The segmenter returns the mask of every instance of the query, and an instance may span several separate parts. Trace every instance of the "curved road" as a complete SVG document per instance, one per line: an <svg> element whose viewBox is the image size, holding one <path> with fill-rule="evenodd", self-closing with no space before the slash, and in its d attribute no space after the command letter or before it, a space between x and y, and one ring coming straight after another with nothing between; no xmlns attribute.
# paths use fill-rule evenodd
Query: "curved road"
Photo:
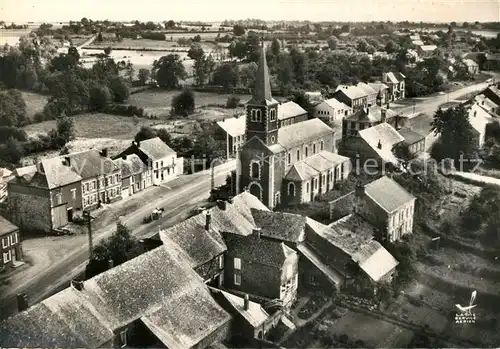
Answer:
<svg viewBox="0 0 500 349"><path fill-rule="evenodd" d="M174 189L164 196L143 206L129 215L123 217L123 221L129 228L133 230L132 234L139 239L150 236L155 234L159 228L174 225L187 218L191 211L204 200L208 198L211 185L211 176L209 171L184 176L193 178L189 182ZM27 294L29 305L35 304L68 285L71 279L83 272L88 259L88 244L83 244L74 250L63 259L35 277L1 295L0 302L0 319L7 318L17 312L17 305L16 294L23 292ZM215 168L215 185L220 185L224 183L228 173L236 168L236 161L234 160ZM115 222L101 229L96 230L93 234L94 246L101 240L110 236L115 230ZM143 217L151 212L156 207L164 207L165 211L162 219L146 225L142 224ZM170 181L167 185L172 185Z"/></svg>

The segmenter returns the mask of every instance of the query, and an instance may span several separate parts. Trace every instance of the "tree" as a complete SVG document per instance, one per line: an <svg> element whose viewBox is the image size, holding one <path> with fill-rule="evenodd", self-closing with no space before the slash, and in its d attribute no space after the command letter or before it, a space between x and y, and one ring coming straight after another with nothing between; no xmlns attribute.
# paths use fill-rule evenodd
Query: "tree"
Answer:
<svg viewBox="0 0 500 349"><path fill-rule="evenodd" d="M360 39L357 44L357 50L360 52L367 52L367 49L369 45L366 39Z"/></svg>
<svg viewBox="0 0 500 349"><path fill-rule="evenodd" d="M95 84L90 91L90 109L98 111L102 110L110 103L112 99L112 95L108 87Z"/></svg>
<svg viewBox="0 0 500 349"><path fill-rule="evenodd" d="M193 91L188 89L185 89L178 95L173 98L172 105L175 114L178 115L188 116L188 115L193 113L195 108L195 97Z"/></svg>
<svg viewBox="0 0 500 349"><path fill-rule="evenodd" d="M123 78L117 76L117 77L112 78L109 85L109 89L112 93L113 97L114 102L122 103L126 101L129 97L130 93L129 89Z"/></svg>
<svg viewBox="0 0 500 349"><path fill-rule="evenodd" d="M440 138L438 150L433 152L433 156L436 156L436 160L451 159L455 160L455 166L462 158L468 162L464 165L474 165L469 161L476 160L477 156L477 147L472 127L469 121L469 115L467 110L461 105L444 111L440 108L435 114L432 123L432 130L437 134L441 134Z"/></svg>
<svg viewBox="0 0 500 349"><path fill-rule="evenodd" d="M91 259L86 269L86 277L90 278L108 269L109 261L113 261L113 266L119 265L133 258L137 257L141 253L140 244L137 239L131 236L131 231L123 223L118 223L116 227L116 232L111 236L96 246L93 251Z"/></svg>
<svg viewBox="0 0 500 349"><path fill-rule="evenodd" d="M135 76L135 70L133 66L133 65L129 59L125 67L125 74L130 83L131 82L132 82Z"/></svg>
<svg viewBox="0 0 500 349"><path fill-rule="evenodd" d="M245 34L245 29L242 25L238 25L238 24L233 26L233 34L236 36L241 36Z"/></svg>
<svg viewBox="0 0 500 349"><path fill-rule="evenodd" d="M338 40L334 35L327 40L328 47L332 50L335 50L337 48L338 44Z"/></svg>
<svg viewBox="0 0 500 349"><path fill-rule="evenodd" d="M239 73L240 77L241 84L246 87L251 88L253 88L255 84L257 69L258 71L258 65L254 62L250 62L249 64L241 68Z"/></svg>
<svg viewBox="0 0 500 349"><path fill-rule="evenodd" d="M12 164L18 164L24 155L24 150L22 144L16 139L12 137L10 137L5 144L2 150L2 152L4 155L0 157L1 158L3 158L8 162Z"/></svg>
<svg viewBox="0 0 500 349"><path fill-rule="evenodd" d="M296 91L292 96L291 100L296 103L309 113L311 113L312 109L312 106L308 96L306 95L304 91Z"/></svg>
<svg viewBox="0 0 500 349"><path fill-rule="evenodd" d="M170 88L177 88L179 85L179 80L187 79L187 74L184 66L181 60L179 55L175 54L170 54L160 58L159 60L153 63L153 75L157 82L159 86Z"/></svg>
<svg viewBox="0 0 500 349"><path fill-rule="evenodd" d="M405 170L409 169L408 168L409 163L415 158L416 158L416 154L410 151L409 145L405 142L401 142L399 143L394 144L391 150L394 155L397 159L399 163L404 169Z"/></svg>
<svg viewBox="0 0 500 349"><path fill-rule="evenodd" d="M239 69L235 64L229 63L224 63L215 71L213 79L214 84L222 86L226 92L231 92L233 88L237 86L240 80Z"/></svg>
<svg viewBox="0 0 500 349"><path fill-rule="evenodd" d="M281 49L281 45L278 39L277 38L273 38L271 45L271 51L272 53L276 58L279 54Z"/></svg>
<svg viewBox="0 0 500 349"><path fill-rule="evenodd" d="M189 58L190 58L196 61L200 60L200 59L204 58L205 54L205 53L201 45L196 43L196 44L191 45L191 46L187 54Z"/></svg>
<svg viewBox="0 0 500 349"><path fill-rule="evenodd" d="M399 52L401 49L401 48L395 41L391 40L386 44L385 49L385 51L390 54L393 53Z"/></svg>
<svg viewBox="0 0 500 349"><path fill-rule="evenodd" d="M228 49L230 57L235 57L241 59L245 58L247 55L247 45L245 42L241 41L232 41Z"/></svg>
<svg viewBox="0 0 500 349"><path fill-rule="evenodd" d="M150 77L151 74L149 69L141 68L138 73L138 78L140 82L140 84L144 86L149 81Z"/></svg>
<svg viewBox="0 0 500 349"><path fill-rule="evenodd" d="M72 117L63 114L57 118L56 129L56 139L54 140L55 144L58 148L62 148L70 141L74 138L74 122Z"/></svg>
<svg viewBox="0 0 500 349"><path fill-rule="evenodd" d="M226 102L226 108L230 109L234 109L238 107L240 100L240 98L236 96L229 96Z"/></svg>
<svg viewBox="0 0 500 349"><path fill-rule="evenodd" d="M26 104L21 93L16 90L9 90L0 92L0 126L13 126L20 127L26 124L27 120Z"/></svg>
<svg viewBox="0 0 500 349"><path fill-rule="evenodd" d="M110 47L106 47L104 50L104 54L107 56L109 56L111 54L112 50L112 48Z"/></svg>
<svg viewBox="0 0 500 349"><path fill-rule="evenodd" d="M160 138L164 143L169 144L171 143L172 139L172 137L170 133L164 128L160 128L156 130L156 136Z"/></svg>
<svg viewBox="0 0 500 349"><path fill-rule="evenodd" d="M157 133L156 130L149 126L142 126L139 131L135 136L134 140L137 142L141 142L141 141L157 137Z"/></svg>

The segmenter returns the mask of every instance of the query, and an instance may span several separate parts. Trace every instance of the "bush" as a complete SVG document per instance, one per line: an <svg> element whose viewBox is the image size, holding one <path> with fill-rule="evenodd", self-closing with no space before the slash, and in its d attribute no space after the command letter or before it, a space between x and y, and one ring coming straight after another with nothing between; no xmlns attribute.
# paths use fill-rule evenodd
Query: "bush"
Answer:
<svg viewBox="0 0 500 349"><path fill-rule="evenodd" d="M131 117L135 116L140 117L144 117L144 118L148 117L148 114L144 112L143 108L139 108L135 106L131 105L112 104L105 107L103 111L106 113L116 115L127 116Z"/></svg>
<svg viewBox="0 0 500 349"><path fill-rule="evenodd" d="M240 98L235 96L230 96L227 100L226 104L226 108L233 109L238 107L240 100Z"/></svg>
<svg viewBox="0 0 500 349"><path fill-rule="evenodd" d="M173 110L176 115L188 116L188 115L193 113L195 108L195 97L193 91L189 89L186 89L179 94L180 95L175 96L172 102L172 106Z"/></svg>

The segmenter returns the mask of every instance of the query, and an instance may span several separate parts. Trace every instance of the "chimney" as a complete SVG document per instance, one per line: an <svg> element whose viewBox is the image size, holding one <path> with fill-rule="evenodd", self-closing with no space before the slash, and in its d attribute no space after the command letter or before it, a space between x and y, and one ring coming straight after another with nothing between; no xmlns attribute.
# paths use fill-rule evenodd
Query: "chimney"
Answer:
<svg viewBox="0 0 500 349"><path fill-rule="evenodd" d="M108 157L108 148L103 148L100 153L101 156L104 157Z"/></svg>
<svg viewBox="0 0 500 349"><path fill-rule="evenodd" d="M358 182L356 185L355 190L355 196L360 197L364 197L365 189L365 187L360 183L362 182Z"/></svg>
<svg viewBox="0 0 500 349"><path fill-rule="evenodd" d="M127 156L126 155L122 155L122 160L126 160L127 158Z"/></svg>
<svg viewBox="0 0 500 349"><path fill-rule="evenodd" d="M249 309L249 303L250 303L248 294L245 294L244 297L244 310L248 311Z"/></svg>
<svg viewBox="0 0 500 349"><path fill-rule="evenodd" d="M84 289L84 285L83 281L76 280L72 280L71 282L71 286L73 286L76 290L81 291Z"/></svg>
<svg viewBox="0 0 500 349"><path fill-rule="evenodd" d="M260 238L261 236L261 228L253 228L252 235L257 238Z"/></svg>
<svg viewBox="0 0 500 349"><path fill-rule="evenodd" d="M70 166L71 164L71 162L70 157L64 157L64 163L66 166Z"/></svg>
<svg viewBox="0 0 500 349"><path fill-rule="evenodd" d="M219 209L224 210L226 210L226 201L222 200L217 200L217 207L218 205Z"/></svg>
<svg viewBox="0 0 500 349"><path fill-rule="evenodd" d="M380 139L379 140L377 145L378 149L382 149L382 145Z"/></svg>
<svg viewBox="0 0 500 349"><path fill-rule="evenodd" d="M19 293L21 294L17 294L17 298L18 312L21 312L27 309L28 309L28 298L26 294L24 293Z"/></svg>
<svg viewBox="0 0 500 349"><path fill-rule="evenodd" d="M381 123L385 123L386 122L387 114L387 110L385 108L381 108Z"/></svg>
<svg viewBox="0 0 500 349"><path fill-rule="evenodd" d="M134 146L138 148L139 148L140 144L140 142L132 141L132 146Z"/></svg>
<svg viewBox="0 0 500 349"><path fill-rule="evenodd" d="M208 212L207 210L206 215L205 230L209 231L211 226L211 214L209 210Z"/></svg>
<svg viewBox="0 0 500 349"><path fill-rule="evenodd" d="M114 263L113 259L109 259L108 262L108 269L112 269L114 267Z"/></svg>

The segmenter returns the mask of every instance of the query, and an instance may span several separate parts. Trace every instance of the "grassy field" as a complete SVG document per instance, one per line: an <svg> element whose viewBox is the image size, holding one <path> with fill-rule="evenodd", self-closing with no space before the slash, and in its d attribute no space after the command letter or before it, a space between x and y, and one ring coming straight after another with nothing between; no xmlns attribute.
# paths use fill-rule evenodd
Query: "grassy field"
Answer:
<svg viewBox="0 0 500 349"><path fill-rule="evenodd" d="M181 37L173 37L173 40L170 40L170 36L166 35L167 40L161 41L162 40L139 39L135 39L125 38L119 42L115 41L95 42L91 44L88 48L103 49L107 47L111 47L113 49L132 49L139 50L143 49L150 50L170 50L174 49L185 50L185 51L189 50L189 46L179 46L177 40ZM201 44L202 48L206 51L210 51L214 49L217 45L213 43L203 42ZM195 35L190 36L185 38L191 38ZM83 43L84 41L80 42Z"/></svg>
<svg viewBox="0 0 500 349"><path fill-rule="evenodd" d="M150 90L131 95L129 100L129 104L143 108L146 112L155 114L159 117L163 117L169 115L173 98L181 92L177 91L156 90ZM201 92L195 92L195 102L198 109L201 107L211 105L225 105L227 100L232 95L228 94L221 94ZM238 95L240 102L244 103L250 99L251 95ZM230 116L233 114L233 110L227 110L227 115Z"/></svg>
<svg viewBox="0 0 500 349"><path fill-rule="evenodd" d="M35 113L43 111L44 106L47 102L47 97L39 94L28 92L22 91L21 93L26 104L27 114L29 118L33 117Z"/></svg>

